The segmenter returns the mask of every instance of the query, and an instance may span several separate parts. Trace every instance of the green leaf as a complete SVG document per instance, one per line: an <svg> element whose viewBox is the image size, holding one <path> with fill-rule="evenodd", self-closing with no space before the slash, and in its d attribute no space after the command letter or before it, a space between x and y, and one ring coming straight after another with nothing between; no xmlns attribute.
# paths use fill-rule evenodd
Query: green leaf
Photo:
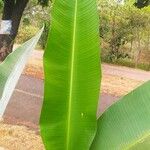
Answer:
<svg viewBox="0 0 150 150"><path fill-rule="evenodd" d="M99 95L100 79L100 75L99 36L99 32L98 27L99 22L96 3L96 0L56 0L53 5L51 29L44 57L45 79L45 88L44 101L41 116L40 123L41 129L41 133L45 146L47 150L88 150L95 134L96 126L96 112L98 99Z"/></svg>
<svg viewBox="0 0 150 150"><path fill-rule="evenodd" d="M30 40L25 43L10 54L9 55L0 65L0 117L2 117L6 108L6 107L8 103L19 78L24 68L26 61L27 63L28 57L29 57L31 53L38 41L42 33L43 29L41 29L41 31L34 37Z"/></svg>
<svg viewBox="0 0 150 150"><path fill-rule="evenodd" d="M110 107L98 120L98 129L97 134L91 148L91 150L149 150L150 146L150 81L149 81L132 92Z"/></svg>

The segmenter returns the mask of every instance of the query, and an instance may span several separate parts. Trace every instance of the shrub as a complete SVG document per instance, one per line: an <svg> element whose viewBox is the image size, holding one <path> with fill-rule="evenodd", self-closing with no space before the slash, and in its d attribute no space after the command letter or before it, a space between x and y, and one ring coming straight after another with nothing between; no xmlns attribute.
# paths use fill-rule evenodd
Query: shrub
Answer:
<svg viewBox="0 0 150 150"><path fill-rule="evenodd" d="M29 25L27 26L22 26L19 31L16 41L16 43L20 44L23 43L31 38L38 32L39 28L38 27L34 27L34 26Z"/></svg>

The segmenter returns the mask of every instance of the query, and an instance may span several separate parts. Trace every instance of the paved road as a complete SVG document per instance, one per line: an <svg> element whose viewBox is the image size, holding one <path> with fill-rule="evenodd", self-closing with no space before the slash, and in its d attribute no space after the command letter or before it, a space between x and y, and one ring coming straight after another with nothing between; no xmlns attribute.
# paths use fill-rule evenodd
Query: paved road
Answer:
<svg viewBox="0 0 150 150"><path fill-rule="evenodd" d="M4 119L6 123L22 124L30 127L34 129L34 128L37 129L37 126L39 122L40 110L41 110L43 93L43 80L30 77L31 76L22 75L16 88L10 102L4 115ZM126 67L110 66L112 65L103 64L103 74L117 75L120 76L137 80L141 80L143 81L150 80L150 72L132 69ZM119 98L112 95L105 94L101 94L101 104L99 109L98 107L98 114L102 113L107 108L114 102L119 99Z"/></svg>
<svg viewBox="0 0 150 150"><path fill-rule="evenodd" d="M32 128L36 128L39 121L39 117L42 103L43 91L43 80L38 79L30 77L31 76L22 75L17 86L11 99L10 102L7 107L6 111L4 115L4 121L8 123L21 124L32 127Z"/></svg>

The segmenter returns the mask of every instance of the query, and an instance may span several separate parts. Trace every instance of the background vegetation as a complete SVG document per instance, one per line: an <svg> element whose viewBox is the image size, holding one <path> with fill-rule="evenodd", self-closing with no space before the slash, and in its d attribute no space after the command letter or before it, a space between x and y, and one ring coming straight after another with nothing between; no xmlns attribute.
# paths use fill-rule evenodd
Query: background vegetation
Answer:
<svg viewBox="0 0 150 150"><path fill-rule="evenodd" d="M43 34L39 42L39 47L44 50L46 42L49 28L50 24L50 13L51 7L44 7L44 9L41 5L37 5L37 0L31 0L28 5L25 11L23 16L22 21L19 32L16 42L19 44L24 42L28 39L29 39L34 36L36 32L44 25L45 25L45 29Z"/></svg>
<svg viewBox="0 0 150 150"><path fill-rule="evenodd" d="M133 1L128 1L123 5L119 5L114 2L115 3L110 2L106 0L99 0L98 6L99 10L100 18L100 33L102 49L102 60L105 62L118 64L125 65L131 67L136 67L147 70L150 70L150 16L150 6L148 7L144 7L143 9L139 9L134 6L132 2Z"/></svg>
<svg viewBox="0 0 150 150"><path fill-rule="evenodd" d="M145 7L141 9L137 8L133 5L135 1L133 0L126 0L124 5L117 3L116 4L116 0L98 0L98 7L100 19L100 31L102 55L102 61L104 62L111 63L144 69L145 70L150 70L150 13L150 7ZM37 0L31 0L28 5L25 11L23 16L22 21L17 38L16 43L20 44L24 42L30 38L45 24L46 27L41 39L40 39L38 48L42 49L45 48L45 45L47 37L50 24L50 18L49 14L50 14L51 7L43 7L37 4ZM3 5L2 0L0 0L0 12L1 14Z"/></svg>

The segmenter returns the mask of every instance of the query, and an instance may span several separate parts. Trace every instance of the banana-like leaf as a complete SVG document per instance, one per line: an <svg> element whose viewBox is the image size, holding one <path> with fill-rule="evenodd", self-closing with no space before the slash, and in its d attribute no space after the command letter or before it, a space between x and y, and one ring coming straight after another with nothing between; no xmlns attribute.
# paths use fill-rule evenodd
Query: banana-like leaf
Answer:
<svg viewBox="0 0 150 150"><path fill-rule="evenodd" d="M97 134L91 148L91 150L149 150L150 148L150 81L149 81L132 92L113 105L99 118L98 123L98 129Z"/></svg>
<svg viewBox="0 0 150 150"><path fill-rule="evenodd" d="M41 133L45 146L47 150L88 150L94 137L96 128L96 114L97 104L99 96L100 78L100 65L99 34L98 26L99 22L97 11L96 0L56 0L53 5L52 16L52 21L50 34L48 40L47 47L44 56L45 80L45 86L44 101L40 121Z"/></svg>
<svg viewBox="0 0 150 150"><path fill-rule="evenodd" d="M4 113L4 112L12 94L14 89L21 74L24 68L25 64L27 61L31 53L38 41L42 33L43 29L44 28L42 28L37 35L30 40L25 43L10 54L0 65L0 117L2 117Z"/></svg>

